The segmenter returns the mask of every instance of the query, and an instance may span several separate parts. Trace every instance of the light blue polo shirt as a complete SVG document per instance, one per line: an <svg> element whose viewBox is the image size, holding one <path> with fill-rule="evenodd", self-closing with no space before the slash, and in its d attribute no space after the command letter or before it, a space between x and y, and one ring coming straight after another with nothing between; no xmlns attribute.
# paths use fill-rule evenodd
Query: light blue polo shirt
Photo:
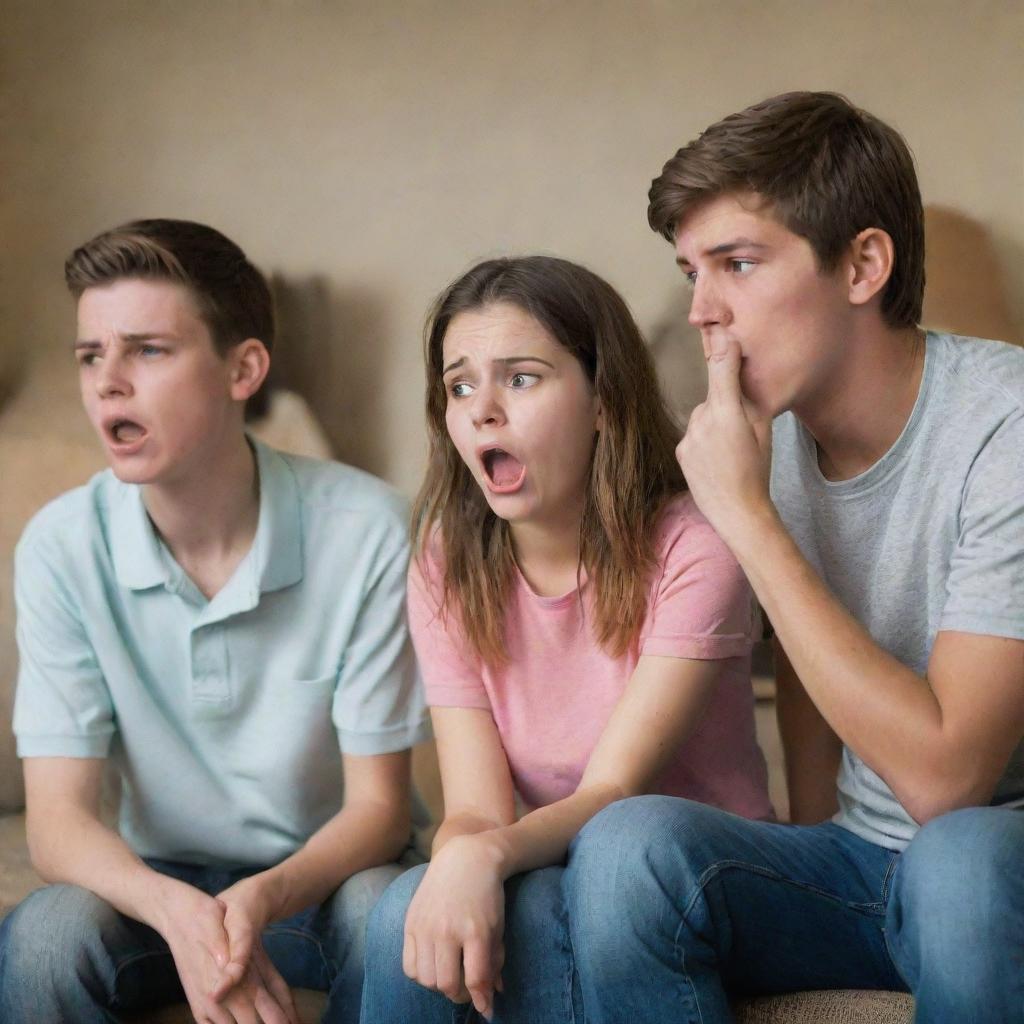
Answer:
<svg viewBox="0 0 1024 1024"><path fill-rule="evenodd" d="M20 664L14 718L20 757L110 757L123 777L120 832L139 855L201 864L269 865L291 854L342 806L342 753L375 754L405 749L428 737L429 729L404 615L408 552L405 502L383 482L352 467L282 454L255 442L260 485L259 519L253 546L226 585L209 602L180 568L151 525L139 486L120 483L108 469L45 507L28 525L15 552L15 576Z"/></svg>

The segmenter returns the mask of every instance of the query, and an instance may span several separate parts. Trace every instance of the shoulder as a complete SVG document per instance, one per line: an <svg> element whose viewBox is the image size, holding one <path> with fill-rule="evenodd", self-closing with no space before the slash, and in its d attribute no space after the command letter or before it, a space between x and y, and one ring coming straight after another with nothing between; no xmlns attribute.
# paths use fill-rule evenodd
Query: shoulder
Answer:
<svg viewBox="0 0 1024 1024"><path fill-rule="evenodd" d="M662 577L676 576L703 563L718 563L723 569L740 571L731 551L701 512L688 491L674 496L664 507L656 534L654 554Z"/></svg>
<svg viewBox="0 0 1024 1024"><path fill-rule="evenodd" d="M292 474L305 518L312 520L330 520L336 524L339 517L355 519L392 533L407 535L409 520L409 505L404 496L389 484L367 472L339 462L323 460L279 452L274 452Z"/></svg>
<svg viewBox="0 0 1024 1024"><path fill-rule="evenodd" d="M950 414L975 417L980 413L989 418L1024 414L1024 349L1004 342L933 332L929 332L927 343L936 363L941 388L954 393L964 403L951 406Z"/></svg>
<svg viewBox="0 0 1024 1024"><path fill-rule="evenodd" d="M19 564L32 557L59 561L86 550L90 545L84 542L105 534L111 507L121 500L130 485L123 484L107 469L96 474L85 484L64 493L45 504L30 520L23 531L17 545L16 556Z"/></svg>

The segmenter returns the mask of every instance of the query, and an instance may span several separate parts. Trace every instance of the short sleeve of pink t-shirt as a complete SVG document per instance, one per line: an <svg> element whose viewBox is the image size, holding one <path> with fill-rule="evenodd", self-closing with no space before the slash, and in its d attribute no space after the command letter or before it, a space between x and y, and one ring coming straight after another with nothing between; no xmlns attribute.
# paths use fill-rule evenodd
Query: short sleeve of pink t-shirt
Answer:
<svg viewBox="0 0 1024 1024"><path fill-rule="evenodd" d="M440 612L443 567L435 556L414 559L410 568L408 604L411 630L430 705L487 709L493 714L519 794L529 807L543 806L575 791L593 748L642 655L723 661L720 679L707 711L661 779L657 791L698 800L753 818L771 817L766 767L754 733L750 659L756 616L751 591L732 554L685 494L668 504L656 538L657 570L653 575L637 650L614 659L592 637L592 584L555 598L537 596L517 571L504 618L507 664L497 667L485 665L464 637L456 611Z"/></svg>

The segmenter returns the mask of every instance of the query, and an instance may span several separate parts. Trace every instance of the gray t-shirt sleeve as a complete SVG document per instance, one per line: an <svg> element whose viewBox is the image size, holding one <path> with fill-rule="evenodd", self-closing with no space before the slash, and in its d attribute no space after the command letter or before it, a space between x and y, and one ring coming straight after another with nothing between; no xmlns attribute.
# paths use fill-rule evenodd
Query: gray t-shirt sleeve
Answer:
<svg viewBox="0 0 1024 1024"><path fill-rule="evenodd" d="M406 577L408 562L408 545L395 529L381 542L374 565L374 572L367 581L357 620L345 653L335 692L332 714L342 751L351 754L377 754L406 749L430 737L430 727L409 633L406 612Z"/></svg>
<svg viewBox="0 0 1024 1024"><path fill-rule="evenodd" d="M112 701L92 645L79 616L68 573L59 568L59 551L54 552L34 530L34 536L23 538L15 553L15 590L19 670L14 710L14 727L19 757L106 757L115 728Z"/></svg>
<svg viewBox="0 0 1024 1024"><path fill-rule="evenodd" d="M1024 639L1024 412L1018 411L1003 421L974 461L964 487L961 508L959 537L951 556L940 629Z"/></svg>

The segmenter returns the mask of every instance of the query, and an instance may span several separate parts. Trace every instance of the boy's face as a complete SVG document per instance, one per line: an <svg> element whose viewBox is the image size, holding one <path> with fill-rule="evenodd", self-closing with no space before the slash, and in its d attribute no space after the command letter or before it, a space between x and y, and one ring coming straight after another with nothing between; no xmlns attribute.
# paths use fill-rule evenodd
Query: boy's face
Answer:
<svg viewBox="0 0 1024 1024"><path fill-rule="evenodd" d="M241 415L231 393L233 359L220 356L187 288L176 283L124 278L105 286L88 288L79 299L76 349L82 398L87 415L99 435L115 474L121 481L140 484L172 483L189 475L240 432Z"/></svg>
<svg viewBox="0 0 1024 1024"><path fill-rule="evenodd" d="M689 322L700 329L706 355L712 339L720 337L737 341L742 357L740 381L744 393L759 411L770 416L823 399L836 382L836 369L842 357L851 317L845 262L830 273L820 272L811 245L778 222L757 196L728 194L712 198L682 218L676 231L676 259L693 288Z"/></svg>

